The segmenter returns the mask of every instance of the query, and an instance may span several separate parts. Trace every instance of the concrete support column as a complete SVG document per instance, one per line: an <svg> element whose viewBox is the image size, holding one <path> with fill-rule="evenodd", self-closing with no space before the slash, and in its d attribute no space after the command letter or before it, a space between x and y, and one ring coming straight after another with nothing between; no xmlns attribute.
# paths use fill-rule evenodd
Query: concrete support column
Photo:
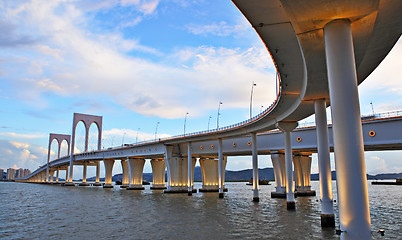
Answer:
<svg viewBox="0 0 402 240"><path fill-rule="evenodd" d="M168 183L167 190L163 191L166 193L188 193L188 159L183 158L179 157L175 157L171 156L173 157L168 158L167 162L168 178ZM192 170L193 173L194 171L195 166L196 162L196 158L192 158L191 166Z"/></svg>
<svg viewBox="0 0 402 240"><path fill-rule="evenodd" d="M102 186L102 184L100 182L100 161L96 161L96 174L95 183L93 183L93 186Z"/></svg>
<svg viewBox="0 0 402 240"><path fill-rule="evenodd" d="M326 58L333 127L333 136L339 205L340 226L342 232L341 239L371 239L371 226L368 196L366 171L364 155L364 147L358 95L356 67L351 27L350 20L344 19L335 20L324 26L324 33Z"/></svg>
<svg viewBox="0 0 402 240"><path fill-rule="evenodd" d="M86 182L87 176L87 168L88 162L86 161L84 161L83 166L83 177L82 182L78 185L81 186L88 186L90 185Z"/></svg>
<svg viewBox="0 0 402 240"><path fill-rule="evenodd" d="M251 135L252 151L252 155L253 175L253 201L255 202L259 202L259 183L258 164L258 157L257 140L256 133L252 133Z"/></svg>
<svg viewBox="0 0 402 240"><path fill-rule="evenodd" d="M188 159L183 158L177 153L173 153L174 146L166 146L165 155L165 161L167 169L167 177L168 179L167 188L163 193L188 193ZM194 171L196 160L195 158L192 158L191 167L192 165L192 173Z"/></svg>
<svg viewBox="0 0 402 240"><path fill-rule="evenodd" d="M163 160L152 159L151 162L152 171L153 179L151 189L166 189L165 182L165 167L166 169L165 161Z"/></svg>
<svg viewBox="0 0 402 240"><path fill-rule="evenodd" d="M54 169L52 170L51 168L49 171L49 176L48 180L49 178L49 183L53 183L53 179L55 171Z"/></svg>
<svg viewBox="0 0 402 240"><path fill-rule="evenodd" d="M68 165L66 169L65 183L69 182L68 181L69 174L69 170Z"/></svg>
<svg viewBox="0 0 402 240"><path fill-rule="evenodd" d="M129 187L130 179L130 173L128 164L127 160L121 160L122 172L122 185L119 187L124 188L125 188Z"/></svg>
<svg viewBox="0 0 402 240"><path fill-rule="evenodd" d="M200 162L201 171L202 177L202 188L198 190L201 192L219 192L219 161L215 159L211 158L200 158L199 162ZM227 159L225 156L223 159L223 168L225 169L227 163ZM227 191L226 187L222 190ZM223 174L223 180L224 178L224 172Z"/></svg>
<svg viewBox="0 0 402 240"><path fill-rule="evenodd" d="M129 182L129 188L128 186L127 190L142 190L146 189L142 186L143 178L143 170L145 162L145 159L128 159L129 177L130 181Z"/></svg>
<svg viewBox="0 0 402 240"><path fill-rule="evenodd" d="M286 180L285 159L285 155L280 153L275 153L277 154L271 154L271 160L273 165L275 178L276 186L276 190L275 192L271 192L271 197L274 198L285 198L286 196Z"/></svg>
<svg viewBox="0 0 402 240"><path fill-rule="evenodd" d="M187 184L188 190L188 195L191 196L193 191L193 182L194 174L192 166L192 151L191 142L188 142L188 165L188 180Z"/></svg>
<svg viewBox="0 0 402 240"><path fill-rule="evenodd" d="M317 137L318 162L319 172L320 195L321 205L321 226L326 227L335 227L335 220L333 204L332 181L331 169L330 162L330 158L329 139L327 122L326 109L326 104L325 99L317 99L314 104L315 110L315 117Z"/></svg>
<svg viewBox="0 0 402 240"><path fill-rule="evenodd" d="M64 186L75 186L73 182L73 168L74 166L72 161L70 157L70 166L68 167L69 169L67 170L68 178L66 178L66 182L65 182Z"/></svg>
<svg viewBox="0 0 402 240"><path fill-rule="evenodd" d="M296 155L294 156L293 157L294 171L295 179L295 185L297 196L315 196L315 191L311 189L311 156L300 155Z"/></svg>
<svg viewBox="0 0 402 240"><path fill-rule="evenodd" d="M284 135L285 149L285 158L286 180L286 193L287 205L287 209L295 209L295 202L293 186L293 171L292 160L293 156L292 152L291 133L297 126L297 122L279 122L281 123L277 123L277 127L282 131Z"/></svg>
<svg viewBox="0 0 402 240"><path fill-rule="evenodd" d="M218 158L219 180L219 198L223 198L224 196L224 173L225 171L223 161L224 163L223 149L222 138L218 139Z"/></svg>
<svg viewBox="0 0 402 240"><path fill-rule="evenodd" d="M112 181L112 173L113 167L115 160L105 160L107 159L103 160L105 168L105 182L103 186L103 188L113 188Z"/></svg>
<svg viewBox="0 0 402 240"><path fill-rule="evenodd" d="M57 168L56 175L56 183L60 182L59 181L59 168Z"/></svg>

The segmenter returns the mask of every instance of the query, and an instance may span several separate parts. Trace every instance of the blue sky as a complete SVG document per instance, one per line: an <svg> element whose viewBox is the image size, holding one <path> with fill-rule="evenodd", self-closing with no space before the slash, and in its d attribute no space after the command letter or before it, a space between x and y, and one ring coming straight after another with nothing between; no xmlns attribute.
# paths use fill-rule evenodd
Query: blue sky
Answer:
<svg viewBox="0 0 402 240"><path fill-rule="evenodd" d="M151 0L111 0L17 1L0 1L0 5L0 70L0 168L19 167L35 169L46 161L49 132L70 134L73 112L103 115L103 147L118 146L123 143L134 143L138 134L139 141L153 139L158 121L158 137L183 134L184 116L188 113L186 132L207 130L210 115L210 127L215 128L218 104L222 100L220 127L244 120L248 117L251 85L254 81L253 112L258 113L261 109L270 105L275 100L275 70L269 55L259 37L231 1ZM362 115L371 113L371 101L376 112L402 110L401 66L402 44L400 40L389 55L379 67L359 88ZM387 171L402 172L402 166L397 159L401 152L366 152L367 172L374 173ZM232 170L251 168L250 157L229 158L227 169ZM77 130L77 148L83 150L83 129L80 125ZM269 157L261 157L260 167L272 166ZM95 148L96 137L91 137L90 148ZM150 172L150 166L147 162L144 172ZM313 172L317 167L316 159L313 160ZM121 166L115 166L114 171L119 172ZM96 131L91 127L91 136ZM313 117L304 121L312 122Z"/></svg>

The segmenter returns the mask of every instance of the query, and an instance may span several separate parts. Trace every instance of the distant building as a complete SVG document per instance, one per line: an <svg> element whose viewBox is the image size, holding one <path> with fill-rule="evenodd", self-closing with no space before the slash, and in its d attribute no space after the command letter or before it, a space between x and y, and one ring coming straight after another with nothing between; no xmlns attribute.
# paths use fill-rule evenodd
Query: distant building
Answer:
<svg viewBox="0 0 402 240"><path fill-rule="evenodd" d="M22 168L20 168L16 170L16 173L15 178L21 178L25 176L24 173L24 169Z"/></svg>
<svg viewBox="0 0 402 240"><path fill-rule="evenodd" d="M8 168L7 171L7 180L13 180L15 179L16 169L10 168Z"/></svg>
<svg viewBox="0 0 402 240"><path fill-rule="evenodd" d="M4 177L5 173L3 169L0 169L0 180L4 180L5 179L5 175Z"/></svg>
<svg viewBox="0 0 402 240"><path fill-rule="evenodd" d="M24 169L24 173L23 177L29 176L31 173L32 172L28 169Z"/></svg>

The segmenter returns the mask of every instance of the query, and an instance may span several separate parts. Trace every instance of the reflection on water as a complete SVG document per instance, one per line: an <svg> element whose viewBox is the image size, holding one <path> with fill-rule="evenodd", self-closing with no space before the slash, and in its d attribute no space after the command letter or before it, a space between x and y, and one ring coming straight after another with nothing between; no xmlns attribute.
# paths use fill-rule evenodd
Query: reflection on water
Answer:
<svg viewBox="0 0 402 240"><path fill-rule="evenodd" d="M319 182L312 182L312 188L317 191L317 197L300 197L296 199L296 211L287 211L285 199L270 199L270 192L274 190L274 185L260 186L260 203L253 203L251 187L241 183L225 183L229 190L224 199L219 199L217 193L197 193L190 197L185 194L163 194L162 190L127 191L116 186L112 189L104 189L100 187L64 187L56 185L48 185L0 182L0 204L1 208L0 223L0 238L9 239L101 239L116 238L141 239L239 239L338 239L333 229L321 229L320 224ZM373 232L373 239L393 239L401 237L402 210L402 190L400 186L369 185L372 230L385 229L385 237ZM196 183L196 188L201 187L200 183ZM336 200L336 191L333 196Z"/></svg>

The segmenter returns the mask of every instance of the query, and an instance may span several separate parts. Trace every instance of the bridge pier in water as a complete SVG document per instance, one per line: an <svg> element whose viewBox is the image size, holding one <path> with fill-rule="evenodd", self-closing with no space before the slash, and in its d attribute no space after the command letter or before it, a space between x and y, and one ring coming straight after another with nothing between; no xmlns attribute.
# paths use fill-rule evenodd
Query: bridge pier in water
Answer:
<svg viewBox="0 0 402 240"><path fill-rule="evenodd" d="M103 186L103 188L113 188L112 181L112 173L113 167L115 160L111 159L106 159L102 162L104 162L105 170L105 182Z"/></svg>
<svg viewBox="0 0 402 240"><path fill-rule="evenodd" d="M152 185L150 188L151 189L166 189L165 182L165 173L166 165L164 160L152 159L151 160L152 174L153 178Z"/></svg>
<svg viewBox="0 0 402 240"><path fill-rule="evenodd" d="M187 183L188 191L188 195L191 196L193 191L193 186L194 171L192 167L192 162L193 158L192 155L192 151L191 142L188 142L188 147L187 154L188 156L187 161L188 159L187 168L187 177L188 181Z"/></svg>
<svg viewBox="0 0 402 240"><path fill-rule="evenodd" d="M255 132L251 134L251 139L252 155L253 175L253 201L255 202L259 202L259 183L258 164L258 156L257 141L257 137Z"/></svg>
<svg viewBox="0 0 402 240"><path fill-rule="evenodd" d="M96 172L95 183L91 184L94 186L102 186L102 184L100 182L100 161L96 161Z"/></svg>
<svg viewBox="0 0 402 240"><path fill-rule="evenodd" d="M188 163L189 163L188 159L183 158L177 153L173 152L173 146L166 146L165 157L166 164L167 168L167 174L168 178L167 189L163 191L166 193L188 193ZM191 158L191 167L193 173L196 162L196 158ZM193 185L192 184L191 188L193 192L197 189L193 189ZM191 176L191 182L193 182L193 176Z"/></svg>
<svg viewBox="0 0 402 240"><path fill-rule="evenodd" d="M325 99L318 99L314 101L317 142L318 162L319 172L320 195L321 205L321 227L335 227L335 220L333 204L332 181L331 169L330 162L330 157L329 138L327 121L326 110L326 104Z"/></svg>
<svg viewBox="0 0 402 240"><path fill-rule="evenodd" d="M65 185L68 181L69 173L69 168L67 165L66 170L65 181Z"/></svg>
<svg viewBox="0 0 402 240"><path fill-rule="evenodd" d="M127 160L123 159L121 159L122 173L122 186L121 184L120 188L125 188L129 187L130 179L130 174L128 164L128 157Z"/></svg>
<svg viewBox="0 0 402 240"><path fill-rule="evenodd" d="M130 190L143 190L145 189L142 184L143 178L143 170L145 162L145 159L133 158L129 159L128 160L129 180L129 187L125 189Z"/></svg>
<svg viewBox="0 0 402 240"><path fill-rule="evenodd" d="M371 226L368 196L366 171L364 155L364 147L358 95L357 78L351 23L350 19L338 19L327 23L324 27L324 34L326 58L333 127L333 137L337 179L338 198L341 234L341 239L371 239Z"/></svg>
<svg viewBox="0 0 402 240"><path fill-rule="evenodd" d="M200 167L201 167L202 183L202 188L198 190L200 191L198 192L219 192L219 160L212 158L205 158L203 157L199 159ZM227 167L226 166L227 161L227 157L225 156L223 160L223 168ZM223 191L227 191L226 187Z"/></svg>
<svg viewBox="0 0 402 240"><path fill-rule="evenodd" d="M49 176L48 180L49 178L49 183L52 184L53 182L54 172L56 172L56 169L50 169L49 172Z"/></svg>
<svg viewBox="0 0 402 240"><path fill-rule="evenodd" d="M313 190L311 190L311 159L312 161L311 155L308 156L304 155L298 154L293 156L294 171L295 179L295 191L297 196L315 196L316 192Z"/></svg>
<svg viewBox="0 0 402 240"><path fill-rule="evenodd" d="M276 186L276 190L275 192L271 192L271 197L274 198L285 198L286 196L286 178L285 159L285 155L282 153L274 153L276 154L271 154L271 160L273 165L275 178Z"/></svg>
<svg viewBox="0 0 402 240"><path fill-rule="evenodd" d="M292 162L293 156L292 149L291 136L291 132L298 126L297 122L279 122L278 124L277 122L277 127L283 132L285 145L285 158L286 180L286 193L287 205L287 209L295 209L295 200L293 186L293 169Z"/></svg>
<svg viewBox="0 0 402 240"><path fill-rule="evenodd" d="M82 182L78 185L81 186L87 186L91 185L87 183L87 169L88 161L84 161L83 166L83 175Z"/></svg>
<svg viewBox="0 0 402 240"><path fill-rule="evenodd" d="M59 168L57 168L56 173L56 180L55 178L57 184L58 182L59 184Z"/></svg>
<svg viewBox="0 0 402 240"><path fill-rule="evenodd" d="M219 180L219 198L223 198L224 196L224 185L225 169L224 164L223 145L222 140L220 137L218 140L218 166L219 172L218 176Z"/></svg>

